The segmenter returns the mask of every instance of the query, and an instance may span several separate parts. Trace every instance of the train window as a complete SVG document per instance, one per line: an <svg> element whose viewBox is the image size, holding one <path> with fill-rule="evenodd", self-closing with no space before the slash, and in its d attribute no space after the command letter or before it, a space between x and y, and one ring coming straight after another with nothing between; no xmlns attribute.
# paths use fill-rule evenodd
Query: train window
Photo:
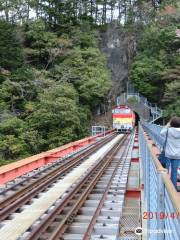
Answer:
<svg viewBox="0 0 180 240"><path fill-rule="evenodd" d="M131 110L129 109L124 109L124 113L131 113Z"/></svg>
<svg viewBox="0 0 180 240"><path fill-rule="evenodd" d="M129 109L114 109L113 112L115 114L127 114L131 113L131 110Z"/></svg>

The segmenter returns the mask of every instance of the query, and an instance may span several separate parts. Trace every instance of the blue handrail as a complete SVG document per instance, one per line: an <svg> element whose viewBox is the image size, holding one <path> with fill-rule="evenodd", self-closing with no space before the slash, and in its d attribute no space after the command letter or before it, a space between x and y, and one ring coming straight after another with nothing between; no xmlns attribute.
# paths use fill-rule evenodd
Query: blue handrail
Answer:
<svg viewBox="0 0 180 240"><path fill-rule="evenodd" d="M180 198L169 178L169 176L166 169L161 166L157 158L153 153L152 149L152 145L148 141L144 129L148 132L149 136L161 147L164 140L159 134L161 127L157 125L147 123L139 124L139 135L140 151L142 171L143 176L142 177L144 185L144 198L145 214L142 214L147 218L143 221L147 221L147 227L146 232L148 240L180 240Z"/></svg>

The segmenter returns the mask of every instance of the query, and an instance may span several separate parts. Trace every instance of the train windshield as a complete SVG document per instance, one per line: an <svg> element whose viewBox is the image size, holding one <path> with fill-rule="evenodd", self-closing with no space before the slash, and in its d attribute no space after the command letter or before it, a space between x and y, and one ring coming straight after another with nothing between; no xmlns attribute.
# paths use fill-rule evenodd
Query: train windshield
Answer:
<svg viewBox="0 0 180 240"><path fill-rule="evenodd" d="M131 110L129 109L114 109L113 112L115 114L127 114L131 113Z"/></svg>

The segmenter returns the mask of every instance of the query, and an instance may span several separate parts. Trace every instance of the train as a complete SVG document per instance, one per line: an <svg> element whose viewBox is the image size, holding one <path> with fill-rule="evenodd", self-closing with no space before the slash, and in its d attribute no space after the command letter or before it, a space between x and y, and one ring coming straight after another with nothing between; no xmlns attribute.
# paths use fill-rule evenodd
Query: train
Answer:
<svg viewBox="0 0 180 240"><path fill-rule="evenodd" d="M121 105L113 107L112 112L113 128L117 130L115 131L122 133L126 133L130 132L134 129L135 125L135 113L126 105Z"/></svg>

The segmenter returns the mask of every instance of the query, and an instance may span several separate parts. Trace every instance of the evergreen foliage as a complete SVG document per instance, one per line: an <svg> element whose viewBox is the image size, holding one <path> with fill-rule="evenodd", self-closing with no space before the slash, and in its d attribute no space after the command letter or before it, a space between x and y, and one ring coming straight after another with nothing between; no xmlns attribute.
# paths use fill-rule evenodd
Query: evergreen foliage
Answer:
<svg viewBox="0 0 180 240"><path fill-rule="evenodd" d="M41 18L25 23L20 26L11 24L4 20L0 22L0 30L2 34L0 37L0 50L2 58L0 60L1 71L0 96L0 163L4 163L60 146L71 141L81 138L89 134L89 125L91 118L93 108L102 100L109 90L111 85L109 73L106 66L106 60L98 48L98 34L94 27L87 21L79 23L69 23L68 28L68 32L60 27L55 29L49 28L49 24Z"/></svg>
<svg viewBox="0 0 180 240"><path fill-rule="evenodd" d="M157 103L162 106L165 110L165 116L168 118L174 115L179 115L179 103L180 91L179 78L180 58L179 51L180 41L180 37L178 33L180 28L179 20L179 15L175 13L170 14L165 12L163 15L157 15L156 20L149 24L145 26L143 31L139 39L136 56L130 70L130 78L133 83L137 89L151 101Z"/></svg>
<svg viewBox="0 0 180 240"><path fill-rule="evenodd" d="M22 64L23 60L22 50L20 41L18 39L16 31L15 26L3 20L0 20L0 67L6 69L6 70L10 70L18 68Z"/></svg>
<svg viewBox="0 0 180 240"><path fill-rule="evenodd" d="M97 29L102 26L106 28L106 24L112 23L116 16L118 24L123 24L130 34L135 25L139 39L137 46L137 55L131 68L130 77L135 86L146 96L151 100L167 106L166 116L179 113L179 92L179 67L180 61L179 54L180 38L176 31L180 28L178 14L171 14L157 15L156 10L166 3L156 0L151 1L137 0L133 1L115 0L106 1L102 0L95 1L89 0L84 1L76 0L61 1L57 0L0 0L0 132L0 164L41 152L83 137L88 134L89 123L91 119L92 111L104 98L111 86L110 75L106 65L106 60L98 47L99 38ZM178 8L176 0L169 0L173 5Z"/></svg>

